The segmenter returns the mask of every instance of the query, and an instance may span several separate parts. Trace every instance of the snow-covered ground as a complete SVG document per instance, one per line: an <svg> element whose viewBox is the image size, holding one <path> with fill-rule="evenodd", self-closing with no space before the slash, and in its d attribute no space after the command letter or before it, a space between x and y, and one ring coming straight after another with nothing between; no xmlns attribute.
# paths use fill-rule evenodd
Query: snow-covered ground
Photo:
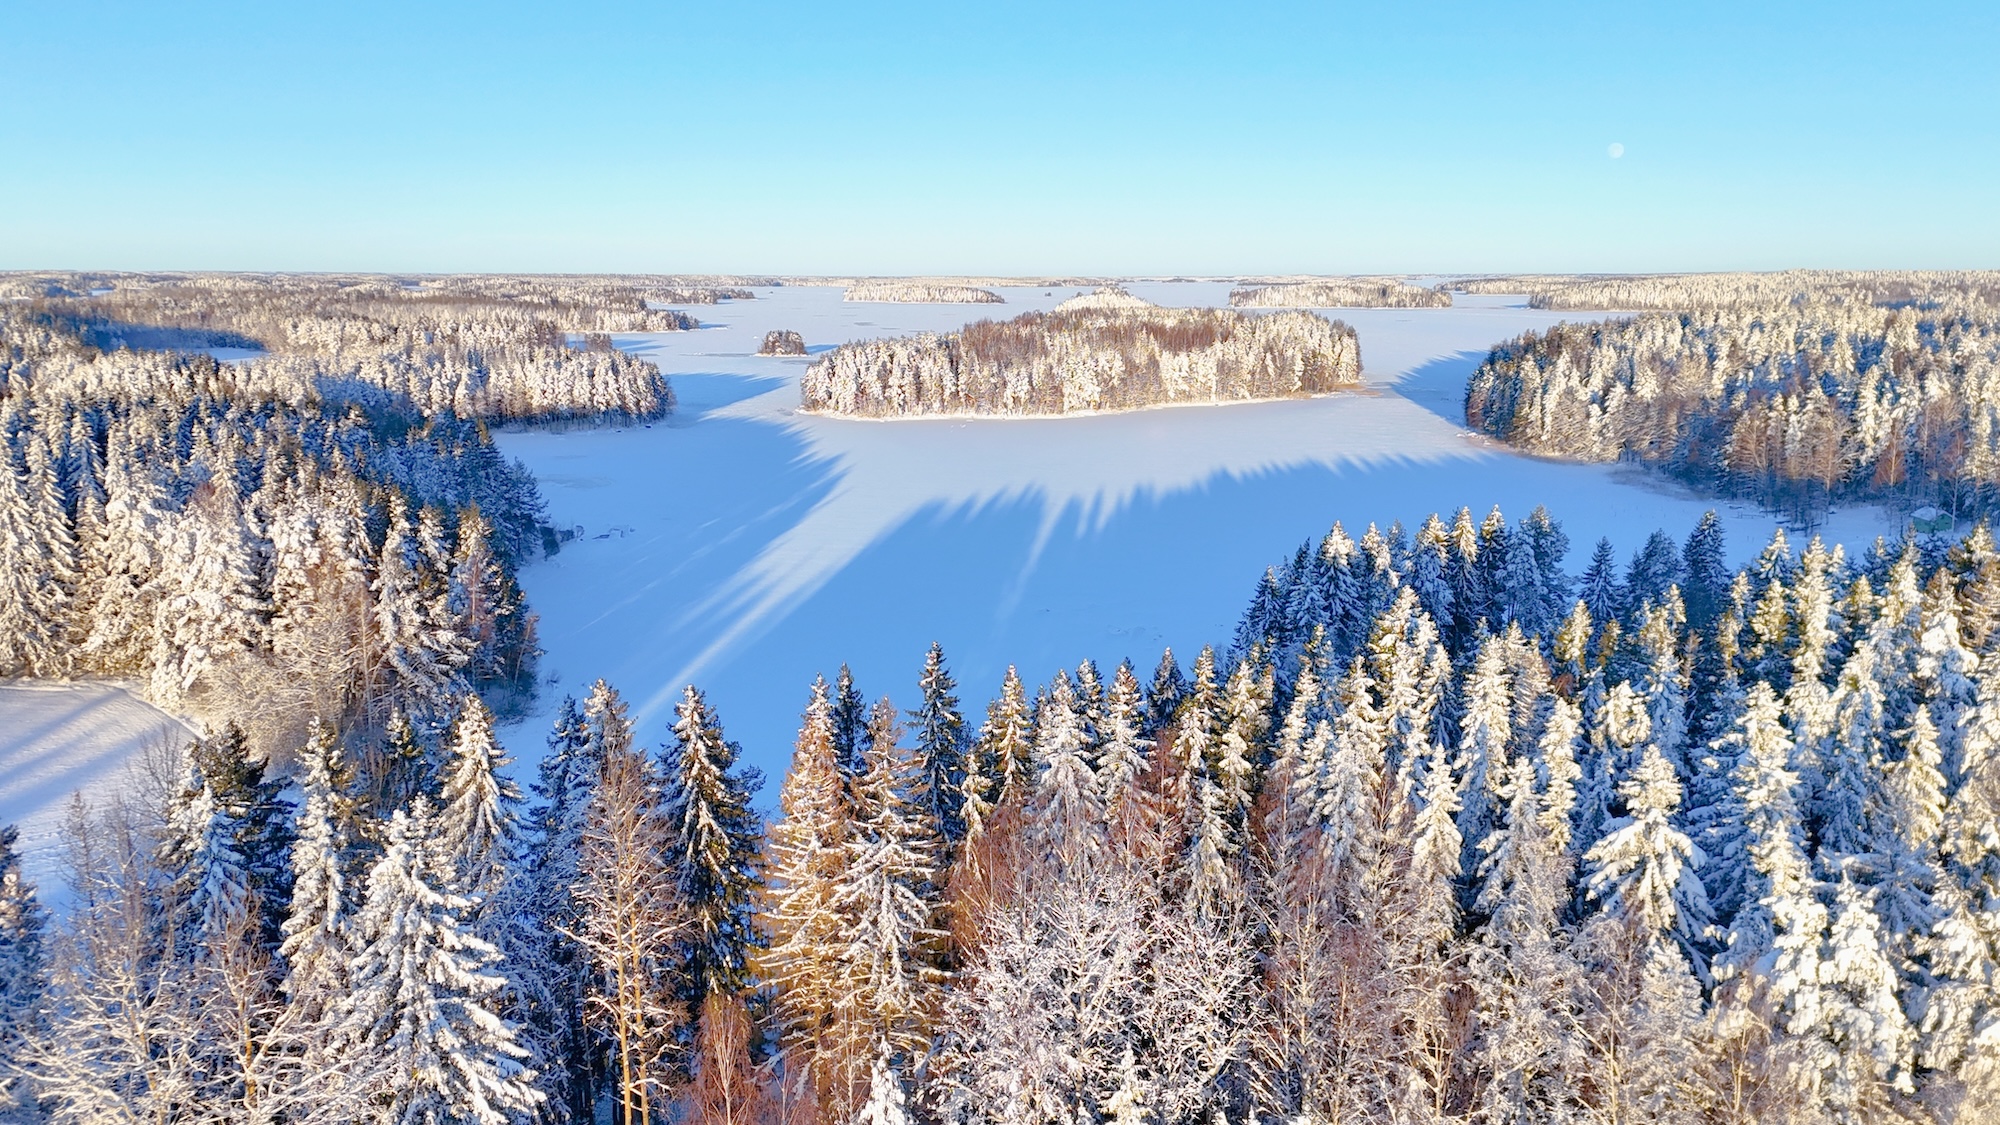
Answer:
<svg viewBox="0 0 2000 1125"><path fill-rule="evenodd" d="M137 697L122 684L98 681L73 682L0 681L0 824L18 824L27 866L46 885L53 866L51 850L71 794L81 791L87 799L97 803L136 781L153 750L182 746L193 733L178 720Z"/></svg>
<svg viewBox="0 0 2000 1125"><path fill-rule="evenodd" d="M705 323L699 332L616 337L620 346L655 359L672 378L681 405L675 418L646 428L502 434L501 446L536 472L556 523L583 528L584 537L522 574L547 653L539 712L503 733L524 762L537 756L555 704L601 675L623 690L650 741L664 740L682 684L700 683L753 763L781 775L812 676L851 662L863 692L911 706L925 647L942 641L969 712L980 711L1011 661L1034 683L1086 656L1108 666L1127 656L1148 673L1166 644L1187 658L1205 641L1225 641L1259 574L1341 519L1357 537L1366 525L1498 504L1514 519L1545 503L1571 535L1573 570L1605 534L1627 555L1656 527L1681 538L1710 505L1724 514L1735 562L1755 554L1777 522L1752 506L1711 504L1628 470L1529 459L1463 430L1459 411L1464 379L1492 343L1564 319L1509 298L1460 296L1455 308L1335 311L1359 331L1367 388L1319 399L1054 419L858 421L796 414L798 377L807 360L752 355L769 329L798 329L814 352L851 340L958 325L1053 306L1081 289L1004 289L1005 306L847 304L836 287L758 289L758 299L692 309ZM1227 305L1228 283L1133 283L1132 292L1164 305ZM1888 528L1880 512L1841 511L1824 531L1854 549Z"/></svg>

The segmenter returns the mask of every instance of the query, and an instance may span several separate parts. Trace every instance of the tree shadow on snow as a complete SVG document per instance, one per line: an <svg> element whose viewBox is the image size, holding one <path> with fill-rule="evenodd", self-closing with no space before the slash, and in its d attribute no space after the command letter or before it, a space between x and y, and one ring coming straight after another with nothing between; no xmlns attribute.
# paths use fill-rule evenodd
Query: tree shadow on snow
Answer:
<svg viewBox="0 0 2000 1125"><path fill-rule="evenodd" d="M1452 355L1435 358L1412 370L1390 386L1396 393L1457 427L1465 426L1464 397L1467 380L1486 356L1484 351L1463 351Z"/></svg>

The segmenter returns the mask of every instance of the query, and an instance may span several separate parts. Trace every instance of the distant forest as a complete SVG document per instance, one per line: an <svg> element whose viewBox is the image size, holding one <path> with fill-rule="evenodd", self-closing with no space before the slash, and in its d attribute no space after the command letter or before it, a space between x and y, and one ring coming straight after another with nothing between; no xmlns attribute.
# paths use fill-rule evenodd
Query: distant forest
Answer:
<svg viewBox="0 0 2000 1125"><path fill-rule="evenodd" d="M845 344L810 365L801 382L801 401L806 410L874 417L938 414L1043 415L1177 403L1237 401L1311 395L1359 382L1361 361L1354 331L1346 325L1298 310L1255 317L1227 310L1165 309L1146 305L1033 312L1008 321L983 320L958 332Z"/></svg>
<svg viewBox="0 0 2000 1125"><path fill-rule="evenodd" d="M376 730L400 714L419 724L443 721L474 688L504 707L533 693L534 625L513 578L518 567L557 546L531 475L500 457L485 423L658 418L672 409L672 390L653 364L616 352L602 334L568 342L575 329L661 328L680 315L646 311L635 296L572 279L429 279L419 288L383 278L188 276L9 277L3 281L33 295L0 302L0 675L142 677L155 702L245 726L254 751L289 750L311 719ZM198 349L234 347L250 358L223 363Z"/></svg>
<svg viewBox="0 0 2000 1125"><path fill-rule="evenodd" d="M1800 303L1844 303L1959 307L1969 303L2000 307L2000 271L1870 271L1798 270L1763 273L1716 273L1620 276L1570 275L1522 275L1459 279L1443 287L1471 293L1528 294L1530 307L1553 310L1684 311L1751 306L1762 307Z"/></svg>
<svg viewBox="0 0 2000 1125"><path fill-rule="evenodd" d="M895 280L864 280L853 283L845 291L843 300L851 302L880 302L982 304L1005 303L1003 298L987 289L970 286Z"/></svg>
<svg viewBox="0 0 2000 1125"><path fill-rule="evenodd" d="M1343 278L1239 288L1230 293L1230 305L1237 307L1365 308L1372 307L1449 307L1452 303L1449 292L1410 284L1396 279Z"/></svg>
<svg viewBox="0 0 2000 1125"><path fill-rule="evenodd" d="M1772 302L1763 299L1781 275L1753 275L1740 284L1728 277L1665 280L1655 301L1713 297L1682 313L1655 313L1533 332L1494 348L1468 381L1465 400L1467 425L1531 451L1601 462L1629 457L1703 488L1751 498L1810 522L1835 501L1882 500L1913 506L1930 502L1959 516L1993 512L2000 498L2000 310L1973 275L1868 275ZM1647 282L1631 281L1629 292L1648 293Z"/></svg>

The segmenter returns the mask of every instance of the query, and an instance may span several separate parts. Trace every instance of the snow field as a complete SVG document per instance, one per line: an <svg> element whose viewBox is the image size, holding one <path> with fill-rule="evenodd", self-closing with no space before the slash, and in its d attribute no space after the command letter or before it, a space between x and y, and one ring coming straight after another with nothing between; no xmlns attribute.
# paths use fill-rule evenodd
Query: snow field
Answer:
<svg viewBox="0 0 2000 1125"><path fill-rule="evenodd" d="M56 836L72 793L80 792L92 803L102 803L124 787L139 783L150 751L177 747L195 735L187 725L136 696L125 684L96 681L74 682L0 681L0 824L18 824L25 867L44 884L53 870Z"/></svg>

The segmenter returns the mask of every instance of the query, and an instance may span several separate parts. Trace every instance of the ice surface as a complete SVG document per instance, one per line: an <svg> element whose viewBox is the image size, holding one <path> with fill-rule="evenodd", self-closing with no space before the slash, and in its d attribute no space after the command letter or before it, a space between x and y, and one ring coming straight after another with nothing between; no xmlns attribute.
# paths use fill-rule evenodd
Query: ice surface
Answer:
<svg viewBox="0 0 2000 1125"><path fill-rule="evenodd" d="M181 722L137 697L122 684L97 681L74 682L0 681L0 824L18 824L27 867L45 885L53 869L52 846L71 794L80 791L92 802L100 802L136 780L134 771L143 765L150 749L178 746L194 735Z"/></svg>
<svg viewBox="0 0 2000 1125"><path fill-rule="evenodd" d="M1630 470L1529 459L1463 430L1459 406L1465 377L1493 343L1564 319L1511 298L1459 296L1453 309L1332 310L1359 330L1366 388L1309 400L1044 419L858 421L796 414L797 380L807 360L752 355L771 328L798 329L814 353L849 340L926 330L1052 307L1080 288L1003 289L1004 307L842 303L838 288L760 288L757 300L701 309L701 331L615 338L670 373L681 405L673 420L617 430L503 433L500 445L535 471L558 526L582 526L585 536L521 575L547 651L537 712L503 733L524 764L536 757L556 702L604 676L628 697L649 743L667 738L673 700L687 681L702 685L753 763L781 775L812 676L851 663L862 691L912 706L925 647L941 641L974 721L1011 661L1034 683L1086 656L1107 667L1128 656L1147 674L1165 644L1187 659L1204 642L1224 642L1263 569L1341 519L1357 537L1366 525L1498 504L1514 519L1545 503L1571 535L1573 570L1605 534L1627 555L1656 527L1681 537L1711 505L1724 516L1734 562L1754 556L1777 521L1754 507L1706 502ZM1226 305L1228 283L1132 283L1131 292L1164 305ZM1872 508L1839 511L1823 533L1856 548L1887 528Z"/></svg>

